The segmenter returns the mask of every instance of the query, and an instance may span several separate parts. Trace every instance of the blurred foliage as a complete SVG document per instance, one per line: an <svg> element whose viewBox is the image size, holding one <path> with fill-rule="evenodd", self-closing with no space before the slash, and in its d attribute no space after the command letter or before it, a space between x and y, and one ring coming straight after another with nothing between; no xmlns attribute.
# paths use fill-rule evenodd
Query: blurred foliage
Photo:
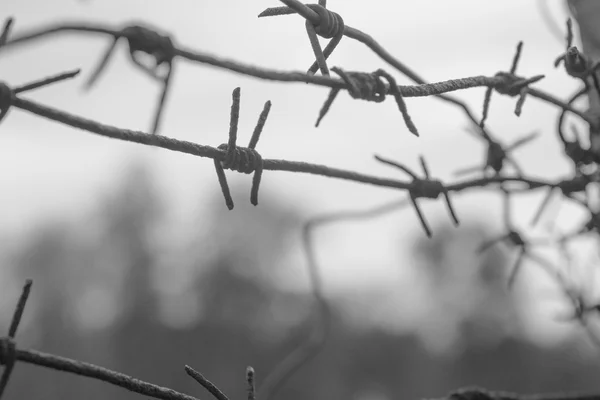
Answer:
<svg viewBox="0 0 600 400"><path fill-rule="evenodd" d="M257 370L257 384L307 334L311 300L307 295L285 292L273 277L285 270L281 264L297 239L301 220L295 211L277 203L264 192L260 208L240 206L228 213L217 193L209 217L198 217L198 232L187 233L192 239L171 257L165 257L163 222L165 211L157 188L147 170L140 164L130 170L115 191L101 202L97 215L72 226L57 223L40 230L20 249L13 266L19 279L34 278L33 294L26 313L33 316L21 338L21 345L105 366L130 375L203 398L210 396L182 371L186 363L196 368L234 399L245 398L244 368L250 364ZM402 333L376 326L355 330L337 304L333 304L332 334L322 352L291 379L278 396L287 399L367 399L436 397L460 386L475 384L489 388L525 392L599 389L597 362L582 356L573 342L551 349L537 347L519 334L518 300L504 289L506 256L497 249L480 258L474 256L474 248L488 230L482 226L467 226L460 229L437 228L433 240L416 240L414 266L424 274L431 307L429 318L440 335L449 337L455 351L440 353L429 351L423 333ZM19 363L8 388L8 398L71 399L135 399L136 395L94 380Z"/></svg>

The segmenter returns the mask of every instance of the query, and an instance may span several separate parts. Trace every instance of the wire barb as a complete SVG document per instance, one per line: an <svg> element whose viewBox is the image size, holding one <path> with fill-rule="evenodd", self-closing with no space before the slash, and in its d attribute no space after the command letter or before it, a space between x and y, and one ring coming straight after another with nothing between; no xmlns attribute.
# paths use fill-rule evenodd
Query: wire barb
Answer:
<svg viewBox="0 0 600 400"><path fill-rule="evenodd" d="M316 60L308 69L307 74L315 74L317 70L321 71L322 75L329 76L329 70L326 61L340 42L345 32L345 25L342 17L338 14L326 8L326 1L319 1L319 4L303 4L295 2L289 2L295 7L280 7L268 8L259 14L259 17L286 15L297 13L308 10L314 12L316 15L314 19L307 18L303 15L306 20L305 24L308 37ZM322 49L319 41L317 35L327 39L331 39L324 50Z"/></svg>
<svg viewBox="0 0 600 400"><path fill-rule="evenodd" d="M255 149L267 118L271 107L271 102L267 101L260 115L252 136L247 147L239 147L236 145L240 103L241 90L239 87L234 89L232 96L232 103L230 120L229 141L218 146L217 149L225 151L225 156L221 159L215 158L214 163L219 183L227 206L229 210L233 209L234 205L225 174L224 169L234 170L241 173L247 174L254 173L251 190L250 200L253 205L258 205L258 192L263 170L263 162L262 157Z"/></svg>
<svg viewBox="0 0 600 400"><path fill-rule="evenodd" d="M0 123L5 118L14 102L16 95L47 86L59 82L76 77L80 73L79 69L69 72L63 73L26 84L20 86L12 90L5 82L0 81Z"/></svg>
<svg viewBox="0 0 600 400"><path fill-rule="evenodd" d="M185 365L184 369L187 374L195 380L202 386L211 394L218 400L230 400L219 388L206 378L199 372L190 366Z"/></svg>
<svg viewBox="0 0 600 400"><path fill-rule="evenodd" d="M31 290L32 280L28 279L25 284L13 315L7 336L0 338L0 365L4 365L3 371L0 377L0 397L1 399L9 380L17 358L16 355L16 344L14 340Z"/></svg>
<svg viewBox="0 0 600 400"><path fill-rule="evenodd" d="M255 385L254 381L255 373L254 369L250 366L248 366L246 370L247 392L247 400L255 400Z"/></svg>
<svg viewBox="0 0 600 400"><path fill-rule="evenodd" d="M568 18L566 24L567 28L566 45L565 53L557 57L554 63L555 69L563 62L566 72L572 77L584 79L590 72L588 68L589 64L585 56L580 52L576 46L573 46L573 35L572 22L571 18Z"/></svg>
<svg viewBox="0 0 600 400"><path fill-rule="evenodd" d="M552 196L556 191L555 189L559 189L565 198L572 198L575 193L586 192L588 185L594 181L592 176L580 173L578 173L572 178L565 179L559 182L554 186L549 188L547 194L531 222L531 226L535 226L541 217L545 209L548 205Z"/></svg>
<svg viewBox="0 0 600 400"><path fill-rule="evenodd" d="M529 91L529 85L543 79L545 75L539 75L529 78L522 78L515 75L518 63L522 52L523 43L521 40L517 45L516 53L513 58L509 72L498 72L495 76L503 79L495 85L488 87L485 94L482 116L479 125L482 130L485 126L485 122L488 116L490 103L493 90L494 88L498 93L514 97L519 96L515 109L515 115L520 116L527 95Z"/></svg>
<svg viewBox="0 0 600 400"><path fill-rule="evenodd" d="M468 132L473 134L476 138L484 139L488 145L485 163L481 166L467 167L454 172L454 176L458 176L473 172L480 171L486 176L487 171L492 170L495 175L499 177L507 162L512 165L519 175L523 174L521 169L510 153L515 150L534 140L538 135L537 131L527 135L523 136L508 146L504 146L493 138L491 135L487 134L485 136L477 134L470 130Z"/></svg>
<svg viewBox="0 0 600 400"><path fill-rule="evenodd" d="M170 37L165 35L162 35L148 27L139 25L130 25L115 33L112 41L84 86L84 89L90 89L97 81L106 68L116 48L118 42L122 37L127 41L129 49L130 58L134 65L151 78L162 83L163 88L158 103L151 130L151 134L156 134L159 130L162 116L168 93L173 72L173 61L176 55L175 47ZM140 57L140 53L152 57L154 65L145 65ZM166 70L162 76L159 72L159 68L164 65L166 66Z"/></svg>
<svg viewBox="0 0 600 400"><path fill-rule="evenodd" d="M505 147L494 141L482 128L480 136L488 141L488 153L485 168L490 167L496 172L495 176L447 185L432 179L427 165L421 156L420 162L425 178L419 178L414 172L398 163L377 158L402 170L414 180L410 183L376 177L321 165L283 160L263 160L255 148L269 112L270 102L265 104L247 148L236 146L240 101L240 90L234 91L230 122L229 141L217 148L108 126L17 97L16 95L75 75L65 74L12 89L4 83L0 84L0 110L3 115L13 106L67 125L108 137L213 158L227 204L233 206L224 172L225 168L245 173L254 173L251 201L256 205L262 170L266 169L316 174L409 191L410 199L427 234L431 233L417 202L417 198L437 198L443 193L452 219L458 223L447 192L507 182L521 182L529 190L545 186L554 191L559 187L565 197L572 197L592 213L580 232L600 230L600 214L591 212L588 199L580 202L576 197L592 182L598 182L597 175L580 176L557 183L523 177L515 162L519 176L500 175L505 161L510 161L508 153L533 140L535 134L524 137ZM416 130L407 112L403 97L438 95L463 109L470 119L474 120L465 104L440 94L453 90L485 85L489 87L481 125L483 127L493 89L510 96L519 96L515 113L519 114L527 93L562 108L561 119L568 110L592 126L594 122L586 114L555 98L527 86L543 77L521 78L515 75L522 49L522 42L518 46L509 72L500 72L494 77L480 76L409 87L398 87L391 76L380 70L360 78L375 79L366 90L357 82L359 77L338 68L341 79L294 72L284 72L261 68L183 49L175 49L169 37L160 35L148 28L133 26L111 33L104 27L57 26L45 33L52 33L67 30L106 33L113 37L113 41L90 79L93 84L106 67L119 39L126 37L133 62L152 78L163 82L164 88L155 118L153 132L157 130L173 70L172 61L177 56L196 62L208 64L263 79L290 82L305 82L332 88L328 105L323 114L327 111L340 89L347 88L352 97L381 102L388 93L394 95L408 127L416 135ZM345 25L340 16L326 9L326 1L319 0L318 5L304 5L295 0L281 0L289 6L278 14L299 13L306 19L307 30L315 43L314 73L319 67L324 74L328 74L326 61L342 34L363 42L383 59L415 81L425 83L419 77L402 65L366 34ZM140 393L167 399L180 398L191 400L185 397L170 397L171 392L115 374L84 364L73 366L75 362L17 349L15 343L9 338L0 340L0 360L6 364L22 357L35 358L42 365L56 367L63 370L91 376L93 370L106 381L125 387L129 385ZM319 351L326 336L326 324L316 324L316 330L306 344L291 356L275 376L271 387L278 386L303 363ZM575 161L576 171L581 173L580 164L598 163L598 159L591 156L575 134L575 142L564 142L566 154ZM514 281L527 249L532 244L511 227L503 240L519 248L516 265L510 273L509 286ZM573 64L575 73L582 73L582 54L571 48L573 32L569 31L568 44L564 62ZM255 398L253 372L250 368L247 372L248 400ZM154 66L147 66L137 57L141 54L150 55L154 60ZM509 192L502 188L506 195L504 218L510 218ZM317 35L332 39L323 51L319 45ZM320 291L315 291L315 297L323 302L323 312L319 319L324 320L327 309ZM9 20L0 36L0 45L5 41L10 29ZM164 75L159 73L158 68L166 65L168 69ZM592 75L596 89L600 91L596 76ZM203 378L203 386L208 386L207 380ZM313 256L307 249L307 259ZM315 275L311 265L311 274Z"/></svg>
<svg viewBox="0 0 600 400"><path fill-rule="evenodd" d="M5 21L4 25L0 34L0 48L3 47L8 39L8 37L10 34L14 20L15 19L8 17Z"/></svg>
<svg viewBox="0 0 600 400"><path fill-rule="evenodd" d="M407 167L397 162L386 159L379 156L375 155L376 160L388 165L395 167L408 174L413 180L408 190L412 204L416 212L422 226L427 236L431 239L432 235L431 230L416 200L420 198L436 199L443 194L446 202L447 208L455 226L459 226L459 221L452 204L448 191L439 180L430 179L427 165L423 157L420 157L420 162L426 179L421 179L412 171Z"/></svg>
<svg viewBox="0 0 600 400"><path fill-rule="evenodd" d="M347 85L348 92L352 98L364 100L379 103L384 101L386 97L386 92L393 95L407 127L412 134L418 137L419 133L410 116L403 98L394 78L390 74L380 68L372 73L343 71L341 68L333 67L332 71L339 75ZM340 89L332 89L321 109L315 126L318 127L321 121L329 110ZM388 85L382 80L384 79L388 81Z"/></svg>
<svg viewBox="0 0 600 400"><path fill-rule="evenodd" d="M512 266L509 271L509 275L507 281L508 288L512 288L528 250L528 244L521 235L520 233L515 230L510 230L509 232L501 236L483 243L479 248L478 252L481 253L485 251L494 245L500 242L504 242L511 247L515 247L518 249L517 256Z"/></svg>

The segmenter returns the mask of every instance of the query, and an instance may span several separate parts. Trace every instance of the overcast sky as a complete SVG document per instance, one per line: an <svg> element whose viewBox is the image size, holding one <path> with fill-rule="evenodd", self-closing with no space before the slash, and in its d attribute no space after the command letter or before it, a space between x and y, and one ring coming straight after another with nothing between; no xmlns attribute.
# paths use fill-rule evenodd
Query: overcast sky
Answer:
<svg viewBox="0 0 600 400"><path fill-rule="evenodd" d="M263 157L312 162L383 176L406 178L372 159L375 153L418 168L418 154L424 154L434 176L451 183L453 170L483 161L485 146L465 133L466 118L457 108L432 98L406 99L409 111L422 136L418 139L408 133L394 102L389 98L383 105L354 100L342 92L319 128L313 128L318 111L329 90L299 83L266 82L208 66L181 61L176 64L172 88L162 126L162 134L213 146L226 142L232 89L242 87L239 142L246 143L266 99L274 103L258 148ZM0 234L10 242L16 240L41 221L51 218L76 218L95 204L95 199L114 183L131 159L142 158L149 162L171 204L174 219L202 208L207 191L219 190L211 160L110 140L44 120L14 108L0 128ZM509 68L518 40L525 41L518 73L526 76L546 74L537 87L565 98L575 91L578 85L552 64L565 45L551 34L535 1L509 0L494 2L476 0L352 1L330 1L329 7L343 16L346 24L367 32L394 55L430 82L477 75L490 75ZM146 22L172 34L175 43L237 61L288 71L306 70L313 59L301 17L256 18L265 7L281 5L275 0L238 1L58 0L2 0L2 17L15 16L14 33L61 21L95 21L119 28L131 22ZM57 34L0 56L0 78L13 86L75 68L83 68L82 77L27 94L27 98L119 127L148 131L160 87L130 65L124 42L94 89L85 94L81 85L109 43L104 37ZM412 209L367 223L347 223L324 229L318 251L328 286L383 282L396 286L404 277L397 267L398 253L406 255L410 242L399 249L398 228L404 226L406 239L421 229ZM533 130L541 133L534 146L522 148L516 157L529 175L556 179L569 173L568 164L562 160L554 128L558 110L529 97L520 118L513 116L515 100L494 94L488 124L493 134L508 143ZM402 192L315 176L266 171L260 189L294 203L308 215L335 210L362 209L405 196ZM462 222L482 220L500 232L500 198L489 191L472 190L454 198ZM381 67L393 73L400 85L411 83L362 45L345 37L329 60L329 65L351 70L372 71ZM520 197L514 219L527 223L545 193ZM483 87L455 93L479 114L484 92ZM448 218L442 201L429 203L423 208L430 222ZM547 3L556 23L563 24L567 15L558 0ZM567 223L580 215L568 212L568 206L558 219ZM238 177L249 190L250 176Z"/></svg>

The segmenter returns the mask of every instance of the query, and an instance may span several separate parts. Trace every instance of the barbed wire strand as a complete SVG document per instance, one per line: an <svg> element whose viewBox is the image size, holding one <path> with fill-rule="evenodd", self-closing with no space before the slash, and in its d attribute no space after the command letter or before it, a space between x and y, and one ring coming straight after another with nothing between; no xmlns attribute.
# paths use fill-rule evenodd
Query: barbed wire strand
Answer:
<svg viewBox="0 0 600 400"><path fill-rule="evenodd" d="M370 37L356 36L354 30L350 29L348 35L364 43L383 59L419 85L415 86L398 86L399 92L404 97L436 96L461 108L470 120L475 123L479 122L470 109L465 103L444 94L452 91L474 87L503 85L507 83L507 77L503 76L488 77L480 76L451 80L430 84L400 63ZM301 82L337 89L347 89L343 80L326 76L320 76L298 72L287 72L254 66L189 49L173 47L173 59L179 57L194 62L205 64L260 79L283 82ZM40 38L46 38L54 34L71 32L103 34L110 36L114 39L122 36L127 27L120 30L92 23L60 23L13 36L4 46L3 52ZM566 109L575 114L590 124L597 123L584 113L569 106L545 92L530 87L528 94L544 101ZM391 94L388 86L386 94Z"/></svg>
<svg viewBox="0 0 600 400"><path fill-rule="evenodd" d="M0 377L0 398L1 398L5 390L13 370L18 357L15 340L16 335L24 310L27 301L31 290L32 280L27 280L22 290L22 292L12 317L7 336L0 338L0 364L5 366Z"/></svg>
<svg viewBox="0 0 600 400"><path fill-rule="evenodd" d="M88 132L106 137L165 149L217 160L224 161L227 154L225 150L160 135L154 135L127 129L122 129L68 113L30 100L26 100L11 92L10 97L10 106L18 108L48 119ZM273 159L263 159L263 169L267 170L306 173L347 180L379 186L400 189L414 189L414 183L388 179L322 165L304 162ZM494 177L474 179L445 186L447 191L460 191L473 187L485 186L490 184L511 181L524 183L530 189L555 186L554 183L538 179L519 177L498 176ZM0 91L10 90L7 85L0 82Z"/></svg>
<svg viewBox="0 0 600 400"><path fill-rule="evenodd" d="M296 72L286 72L258 67L192 50L165 45L172 39L149 28L136 25L116 30L93 24L58 24L7 39L13 21L8 19L0 37L1 52L20 44L57 33L70 31L108 35L115 41L121 37L127 37L133 62L152 76L157 71L138 63L134 56L134 52L143 52L155 57L156 67L177 57L266 80L286 82L303 82L335 89L350 89L349 85L342 79ZM458 223L446 193L497 184L504 193L504 219L508 232L503 238L513 245L522 248L514 269L514 275L527 246L538 245L533 241L524 239L512 226L510 219L510 195L520 190L508 191L503 184L511 182L521 183L521 192L542 188L564 188L565 180L554 182L521 176L506 176L498 173L494 176L472 179L447 185L429 178L428 166L420 159L426 177L422 179L399 163L389 162L407 173L414 179L411 183L377 177L316 164L273 159L262 159L262 169L306 173L386 187L407 190L419 214L415 199L419 197L429 197L423 187L436 189L436 197L444 193L453 220ZM74 115L23 98L18 94L75 76L79 71L74 71L11 89L6 83L0 83L0 109L4 118L12 107L85 131L107 137L181 152L212 159L226 165L235 157L238 148L235 144L237 120L232 109L229 141L226 148L218 148L146 133L118 128ZM445 94L455 90L484 86L510 96L520 95L516 110L518 114L526 94L561 108L563 117L568 110L593 127L599 124L594 118L549 94L528 86L543 77L521 78L514 76L520 45L509 73L498 73L495 77L478 76L429 84L393 57L367 34L343 24L343 34L365 44L380 57L419 85L413 86L386 85L385 95L399 93L402 97L437 96L462 108L472 122L478 123L466 104ZM13 339L26 299L24 294L13 319L8 337L0 339L0 364L4 365L3 375L8 376L16 360L102 380L145 395L163 399L196 399L190 396L90 364L35 351L18 349ZM318 339L307 342L312 348L301 347L294 360L278 370L279 378L272 378L278 386L314 354L313 348L320 349L326 337L328 318L324 318L328 311L310 238L310 230L320 222L305 225L303 236L313 293L319 304L319 317L312 337ZM528 396L470 389L453 393L450 397L467 400L484 397L494 399L600 399L594 395L563 394ZM322 22L321 14L295 0L281 0L285 4L293 9L314 26ZM571 240L591 230L598 231L594 213L582 231L568 238ZM248 399L254 398L254 370L247 369ZM102 72L114 47L112 46L101 61L95 74ZM166 87L154 118L157 125L167 92ZM226 400L226 395L214 395L208 380L202 378L203 385L219 400ZM540 260L541 266L553 273L554 267ZM191 367L185 366L187 374L198 376ZM577 201L582 207L590 207L588 201ZM325 48L320 65L325 65L325 52L332 53ZM394 207L381 206L380 213ZM250 141L256 145L259 132ZM597 177L589 176L590 182L598 182ZM255 132L262 130L260 119ZM333 221L335 216L317 221ZM325 1L319 1L319 6L325 9ZM362 215L378 214L372 210ZM249 157L249 153L242 151L240 155ZM268 113L265 105L263 122ZM257 195L257 189L252 191L252 196Z"/></svg>

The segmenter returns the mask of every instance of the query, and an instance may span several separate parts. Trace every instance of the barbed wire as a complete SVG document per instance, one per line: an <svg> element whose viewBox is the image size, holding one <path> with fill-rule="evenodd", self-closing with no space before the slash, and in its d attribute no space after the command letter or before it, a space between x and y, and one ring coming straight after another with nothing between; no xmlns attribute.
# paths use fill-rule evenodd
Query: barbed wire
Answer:
<svg viewBox="0 0 600 400"><path fill-rule="evenodd" d="M508 278L509 286L514 283L524 257L530 258L552 275L572 303L574 310L572 318L578 320L600 348L600 337L590 329L586 318L600 310L600 305L591 304L565 278L558 268L531 251L533 247L545 246L553 241L528 239L513 226L511 219L511 194L546 188L550 195L558 189L564 198L588 210L591 218L577 231L564 235L553 243L563 247L576 238L600 231L600 219L585 195L583 200L576 195L585 192L589 185L600 182L598 170L600 156L580 141L576 131L573 143L566 138L563 129L564 116L569 112L594 129L600 128L600 122L572 105L577 98L600 89L596 73L599 65L591 65L572 43L572 27L567 21L567 44L565 53L558 57L556 65L563 61L567 74L583 82L583 87L566 102L531 86L545 76L539 75L528 78L517 76L516 69L524 44L519 43L510 70L490 77L479 76L429 83L390 54L370 36L345 24L340 15L326 8L326 1L305 5L296 0L280 0L287 6L266 9L258 17L297 14L303 17L315 59L306 73L268 69L178 46L171 37L145 25L129 25L119 29L88 23L60 23L16 35L11 34L13 20L8 18L0 35L0 53L58 33L72 32L109 36L112 41L85 84L90 89L103 73L120 40L127 42L132 63L163 86L154 117L150 133L114 127L23 98L23 93L76 77L80 71L74 70L14 87L0 81L0 122L15 108L88 133L212 159L227 208L233 209L234 205L224 173L225 169L254 175L250 198L252 204L258 205L258 190L264 170L304 173L408 191L408 200L386 204L371 210L331 214L310 219L303 227L303 245L308 263L310 285L316 304L312 331L308 339L285 359L267 377L257 395L269 400L292 374L320 350L326 341L330 319L329 308L323 289L311 236L317 226L343 220L374 217L412 203L427 236L433 235L416 199L435 199L443 194L453 223L458 226L459 220L452 206L450 193L493 185L498 187L504 198L504 223L506 231L503 235L482 245L480 251L502 240L517 250L517 258ZM270 100L266 102L247 147L237 146L237 132L241 99L241 88L233 89L228 141L215 147L176 139L159 134L161 118L174 72L174 63L178 58L266 80L285 82L303 82L332 89L317 119L317 126L340 91L345 90L354 98L381 103L389 94L394 97L408 130L415 135L419 133L409 114L405 98L435 96L460 108L477 130L471 132L485 141L488 147L485 163L479 168L484 176L448 184L432 178L424 158L420 158L424 174L422 178L401 163L377 156L376 160L402 170L411 177L412 181L399 181L313 163L275 159L264 159L255 148L266 123L271 106ZM510 152L534 139L534 134L528 135L507 146L501 144L486 131L485 123L493 91L518 99L514 113L520 115L526 96L533 97L561 109L556 134L564 145L565 155L573 161L574 173L572 177L551 181L526 176ZM14 314L7 337L0 338L0 365L4 365L0 382L0 397L4 391L16 361L20 361L101 380L144 395L162 399L192 400L194 397L91 364L17 347L15 336L31 287L31 281L27 281ZM327 65L327 59L344 36L363 43L390 66L413 81L417 85L396 85L394 76L381 68L374 72L348 71ZM474 389L465 389L451 394L445 399L462 400L597 400L599 395L561 394L527 396ZM447 94L453 91L487 86L481 118L477 118L467 104ZM192 367L185 366L185 371L218 400L229 400L224 393ZM256 398L254 369L247 367L246 374L249 400ZM151 57L155 65L147 65L139 57L140 53ZM544 200L532 222L537 222L548 200ZM321 48L317 35L330 40L325 49ZM517 175L505 175L506 164L511 164ZM507 183L517 183L517 188L507 189ZM340 79L330 76L330 70L339 74ZM162 75L158 69L163 66L166 72ZM592 173L583 167L594 167Z"/></svg>

